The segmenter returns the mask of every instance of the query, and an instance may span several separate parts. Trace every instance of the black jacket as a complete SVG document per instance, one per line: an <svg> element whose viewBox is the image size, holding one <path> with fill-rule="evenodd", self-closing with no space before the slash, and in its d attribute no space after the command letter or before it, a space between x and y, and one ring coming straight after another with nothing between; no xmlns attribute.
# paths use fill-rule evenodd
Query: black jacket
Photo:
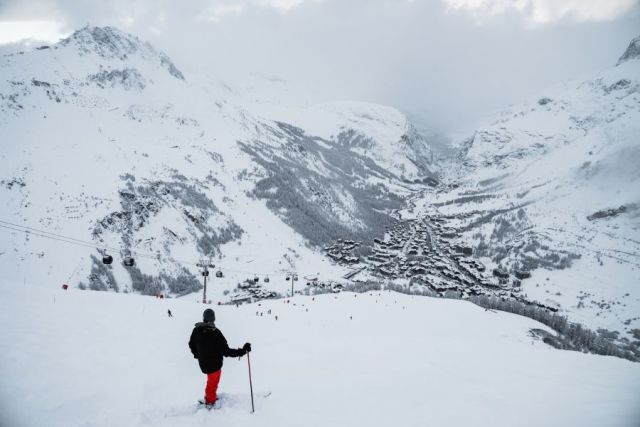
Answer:
<svg viewBox="0 0 640 427"><path fill-rule="evenodd" d="M202 372L206 374L212 373L221 369L223 364L223 357L241 357L247 353L242 348L238 349L230 349L225 338L219 329L217 329L213 323L200 322L195 325L189 341L189 348L196 359L197 357Z"/></svg>

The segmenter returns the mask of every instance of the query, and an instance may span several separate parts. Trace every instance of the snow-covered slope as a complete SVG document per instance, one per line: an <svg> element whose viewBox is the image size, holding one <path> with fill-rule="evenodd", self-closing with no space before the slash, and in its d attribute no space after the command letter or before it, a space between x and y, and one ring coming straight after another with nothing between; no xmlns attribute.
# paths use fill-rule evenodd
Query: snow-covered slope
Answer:
<svg viewBox="0 0 640 427"><path fill-rule="evenodd" d="M473 247L475 254L492 266L499 265L512 272L518 270L532 270L532 277L522 281L522 290L528 297L551 306L557 306L572 319L582 321L595 328L603 327L622 332L640 327L640 143L640 60L637 53L638 38L631 44L616 66L589 77L552 87L534 100L508 109L462 144L459 157L445 179L449 185L430 192L416 201L420 215L446 215L448 224L460 233L459 242Z"/></svg>
<svg viewBox="0 0 640 427"><path fill-rule="evenodd" d="M64 282L94 288L182 294L199 288L200 282L193 264L203 256L211 256L226 276L216 281L219 289L234 287L237 282L257 274L280 278L269 285L275 290L288 287L284 279L289 272L340 277L345 271L328 263L315 247L340 237L363 239L379 230L387 222L391 211L401 206L403 197L412 191L410 182L430 176L430 154L425 142L402 114L391 108L361 103L341 103L302 107L255 97L255 92L233 87L209 76L185 76L167 55L133 36L110 27L86 27L57 44L0 58L0 189L2 232L0 265L14 281L29 278L59 286ZM15 224L77 239L98 246L116 259L111 269L103 267L99 250L23 234ZM126 269L119 260L132 254L137 265Z"/></svg>
<svg viewBox="0 0 640 427"><path fill-rule="evenodd" d="M545 327L527 318L484 310L468 302L407 296L388 292L357 294L347 293L269 301L256 304L215 307L217 324L233 347L252 342L251 364L257 412L251 413L246 359L225 359L220 387L224 407L215 411L196 410L195 402L202 397L205 380L186 345L194 323L201 319L203 306L190 297L166 300L143 296L56 289L21 283L4 291L0 303L0 321L4 326L0 331L0 425L13 427L138 426L254 426L269 427L298 426L466 426L636 426L639 419L640 365L622 359L555 350L530 336L529 329ZM166 317L169 308L175 317ZM269 398L259 397L269 391Z"/></svg>

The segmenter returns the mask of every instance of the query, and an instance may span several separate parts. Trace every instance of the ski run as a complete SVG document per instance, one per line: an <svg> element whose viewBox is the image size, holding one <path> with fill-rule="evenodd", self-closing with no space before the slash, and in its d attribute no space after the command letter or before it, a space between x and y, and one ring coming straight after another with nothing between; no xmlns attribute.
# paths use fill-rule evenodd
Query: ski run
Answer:
<svg viewBox="0 0 640 427"><path fill-rule="evenodd" d="M195 408L202 396L205 380L186 343L195 322L201 321L204 305L196 303L194 295L173 299L89 291L53 289L26 282L6 287L0 300L0 364L2 371L0 425L13 427L212 426L470 426L637 426L640 415L640 365L626 360L555 349L531 337L529 330L546 327L521 316L485 310L465 301L428 298L381 291L357 294L348 292L265 301L253 304L212 306L216 313L216 325L222 330L233 348L250 341L256 412L252 415L246 359L225 359L220 386L222 407L209 411ZM258 396L270 392L267 400Z"/></svg>

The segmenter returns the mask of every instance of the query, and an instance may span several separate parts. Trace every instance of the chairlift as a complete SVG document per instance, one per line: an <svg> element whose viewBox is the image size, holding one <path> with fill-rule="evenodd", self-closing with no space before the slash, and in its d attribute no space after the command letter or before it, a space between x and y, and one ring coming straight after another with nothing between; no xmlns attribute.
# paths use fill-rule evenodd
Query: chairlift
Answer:
<svg viewBox="0 0 640 427"><path fill-rule="evenodd" d="M133 257L129 256L128 256L124 258L123 263L125 266L130 267L134 266L135 262Z"/></svg>
<svg viewBox="0 0 640 427"><path fill-rule="evenodd" d="M219 269L216 273L216 277L218 278L222 278L223 276L223 272L220 270Z"/></svg>
<svg viewBox="0 0 640 427"><path fill-rule="evenodd" d="M103 264L108 265L112 264L113 260L113 257L109 255L103 255L103 256L102 260Z"/></svg>

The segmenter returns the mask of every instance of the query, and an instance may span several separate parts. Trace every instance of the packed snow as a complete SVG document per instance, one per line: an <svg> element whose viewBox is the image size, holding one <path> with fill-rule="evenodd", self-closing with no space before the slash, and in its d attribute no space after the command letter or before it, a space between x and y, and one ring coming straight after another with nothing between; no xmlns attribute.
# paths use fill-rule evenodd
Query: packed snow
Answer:
<svg viewBox="0 0 640 427"><path fill-rule="evenodd" d="M463 301L414 297L385 291L361 294L345 293L274 300L239 306L215 306L217 324L233 348L252 342L251 363L256 412L251 414L247 359L225 359L220 387L223 407L213 410L197 409L196 403L203 395L205 378L186 345L195 322L200 321L205 306L191 296L175 299L51 288L30 283L4 284L0 304L0 374L0 425L16 427L47 426L257 426L422 426L427 425L450 426L637 426L640 419L640 365L621 359L556 350L532 338L528 329L545 327L529 319L483 309ZM166 316L169 308L175 317Z"/></svg>

